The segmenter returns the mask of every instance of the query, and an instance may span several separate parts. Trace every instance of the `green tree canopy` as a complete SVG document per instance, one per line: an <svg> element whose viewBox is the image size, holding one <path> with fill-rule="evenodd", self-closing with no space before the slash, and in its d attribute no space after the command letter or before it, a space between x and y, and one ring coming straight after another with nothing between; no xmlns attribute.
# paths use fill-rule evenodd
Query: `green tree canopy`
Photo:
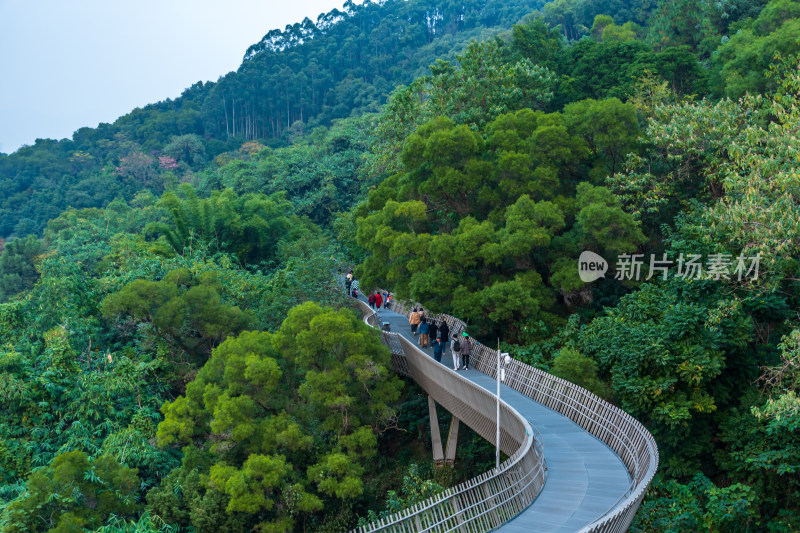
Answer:
<svg viewBox="0 0 800 533"><path fill-rule="evenodd" d="M209 473L203 477L201 492L222 496L228 513L243 513L244 521L267 531L283 531L323 508L357 500L364 491L363 477L371 472L368 460L376 454L378 433L395 423L394 402L398 399L403 383L390 373L388 351L380 342L376 333L348 310L336 311L309 302L293 309L277 333L245 332L222 343L186 390L186 395L163 405L165 419L157 431L161 445L192 445L211 455ZM184 501L178 505L191 508L201 502ZM284 504L288 494L292 505Z"/></svg>
<svg viewBox="0 0 800 533"><path fill-rule="evenodd" d="M664 456L664 469L672 475L684 475L699 467L700 455L710 452L710 443L706 437L706 432L721 399L726 402L733 391L723 388L722 383L747 383L747 376L726 373L725 378L720 380L729 360L745 361L753 323L742 312L729 312L727 302L703 296L704 291L701 283L685 283L675 280L663 286L646 285L636 293L623 297L619 305L604 316L596 319L581 332L579 346L582 353L597 361L601 369L609 373L615 397L623 408L648 426L656 438ZM715 315L726 313L725 319L715 324ZM734 369L743 363L737 362Z"/></svg>
<svg viewBox="0 0 800 533"><path fill-rule="evenodd" d="M407 136L423 124L439 116L448 117L457 124L472 125L481 128L500 115L523 108L544 109L552 98L557 82L555 73L525 57L510 57L511 49L497 40L480 43L473 41L462 54L456 56L457 65L440 60L431 66L431 75L419 78L410 85L399 89L394 93L381 115L377 129L376 158L373 164L381 171L397 169L396 159Z"/></svg>
<svg viewBox="0 0 800 533"><path fill-rule="evenodd" d="M585 167L621 159L620 153L632 145L635 116L632 107L612 100L607 111L601 103L588 102L551 115L527 109L501 116L486 126L483 134L445 118L433 119L407 138L401 155L405 170L384 181L358 210L358 243L370 253L360 269L364 284L393 287L401 297L414 299L434 311L448 311L464 319L507 326L548 314L555 300L554 288L547 283L554 262L557 269L567 268L565 262L555 263L558 256L577 258L577 252L566 243L588 243L596 250L629 251L644 239L634 220L622 210L614 196L606 188L577 183L587 178ZM630 128L616 127L622 116Z"/></svg>
<svg viewBox="0 0 800 533"><path fill-rule="evenodd" d="M179 162L181 162L193 168L201 165L205 162L206 156L206 152L204 144L201 138L195 134L188 134L173 137L169 143L163 147L163 154Z"/></svg>
<svg viewBox="0 0 800 533"><path fill-rule="evenodd" d="M3 525L3 530L12 533L22 532L77 533L100 526L110 515L131 516L139 507L135 500L135 495L139 488L137 470L124 467L111 457L103 456L91 459L82 451L71 451L60 454L45 468L37 471L28 478L26 493L7 505L0 520Z"/></svg>
<svg viewBox="0 0 800 533"><path fill-rule="evenodd" d="M717 94L734 98L742 96L745 92L760 93L775 89L775 78L765 75L776 54L787 56L796 55L800 50L798 39L800 32L800 0L772 0L766 5L757 18L735 33L728 41L721 45L712 58L715 68L715 89Z"/></svg>
<svg viewBox="0 0 800 533"><path fill-rule="evenodd" d="M39 276L34 264L35 258L44 252L44 246L42 242L32 235L21 239L17 239L5 244L0 259L0 302L4 301L15 295L28 290L32 288Z"/></svg>
<svg viewBox="0 0 800 533"><path fill-rule="evenodd" d="M212 348L229 336L237 333L246 327L250 317L237 307L225 304L220 297L220 285L213 273L204 273L194 277L186 267L170 271L160 282L141 279L130 282L119 291L108 296L102 303L101 309L104 317L117 320L120 327L126 329L125 320L151 324L157 337L167 336L190 353L196 355L208 354Z"/></svg>
<svg viewBox="0 0 800 533"><path fill-rule="evenodd" d="M286 237L292 224L291 215L292 207L280 193L271 197L262 194L252 193L239 196L231 189L213 192L209 198L199 198L191 186L182 186L177 193L171 191L164 194L158 204L168 212L169 222L150 223L144 231L149 235L163 235L176 252L180 254L196 245L194 241L199 241L214 249L233 253L245 264L254 264L272 259L276 254L278 242Z"/></svg>

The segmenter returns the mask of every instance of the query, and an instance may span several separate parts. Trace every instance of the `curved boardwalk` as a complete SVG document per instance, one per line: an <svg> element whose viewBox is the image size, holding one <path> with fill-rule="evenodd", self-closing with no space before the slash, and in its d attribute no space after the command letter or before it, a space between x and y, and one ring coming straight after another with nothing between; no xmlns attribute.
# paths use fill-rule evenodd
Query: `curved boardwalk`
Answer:
<svg viewBox="0 0 800 533"><path fill-rule="evenodd" d="M605 444L566 417L506 386L501 384L501 397L528 420L541 434L548 471L546 483L536 500L515 518L495 530L506 532L567 532L578 531L599 518L624 499L631 487L631 478L621 459ZM383 308L379 313L379 321L389 324L391 331L400 334L418 346L418 338L411 334L407 316ZM457 373L493 394L497 391L495 379L471 368ZM453 364L449 349L441 363L452 371ZM432 357L432 349L419 349Z"/></svg>

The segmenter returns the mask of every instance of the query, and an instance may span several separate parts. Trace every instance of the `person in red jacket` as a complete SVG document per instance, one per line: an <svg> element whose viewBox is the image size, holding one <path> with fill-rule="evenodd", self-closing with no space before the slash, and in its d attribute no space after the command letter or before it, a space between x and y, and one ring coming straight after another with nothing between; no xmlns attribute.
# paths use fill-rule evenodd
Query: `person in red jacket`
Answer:
<svg viewBox="0 0 800 533"><path fill-rule="evenodd" d="M382 294L378 291L376 291L374 296L375 298L375 305L376 309L380 310L383 304L383 298Z"/></svg>

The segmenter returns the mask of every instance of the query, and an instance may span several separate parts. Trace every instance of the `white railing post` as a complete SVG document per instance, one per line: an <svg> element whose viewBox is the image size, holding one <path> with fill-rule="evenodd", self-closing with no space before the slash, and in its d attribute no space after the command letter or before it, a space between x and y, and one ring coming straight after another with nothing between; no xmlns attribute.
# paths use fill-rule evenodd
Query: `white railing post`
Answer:
<svg viewBox="0 0 800 533"><path fill-rule="evenodd" d="M501 372L500 363L500 356L499 342L498 340L497 361L497 368L496 381L497 385L496 390L496 461L495 469L499 469L500 461L500 370Z"/></svg>

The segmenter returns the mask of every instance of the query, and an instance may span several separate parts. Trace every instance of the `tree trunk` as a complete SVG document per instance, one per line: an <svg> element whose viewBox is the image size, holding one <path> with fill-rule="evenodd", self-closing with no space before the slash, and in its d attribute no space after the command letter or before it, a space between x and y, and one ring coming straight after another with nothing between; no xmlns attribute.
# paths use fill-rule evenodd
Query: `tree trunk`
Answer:
<svg viewBox="0 0 800 533"><path fill-rule="evenodd" d="M230 134L229 127L227 110L226 101L224 95L223 96L223 104L225 117L226 133L226 139L230 139Z"/></svg>

